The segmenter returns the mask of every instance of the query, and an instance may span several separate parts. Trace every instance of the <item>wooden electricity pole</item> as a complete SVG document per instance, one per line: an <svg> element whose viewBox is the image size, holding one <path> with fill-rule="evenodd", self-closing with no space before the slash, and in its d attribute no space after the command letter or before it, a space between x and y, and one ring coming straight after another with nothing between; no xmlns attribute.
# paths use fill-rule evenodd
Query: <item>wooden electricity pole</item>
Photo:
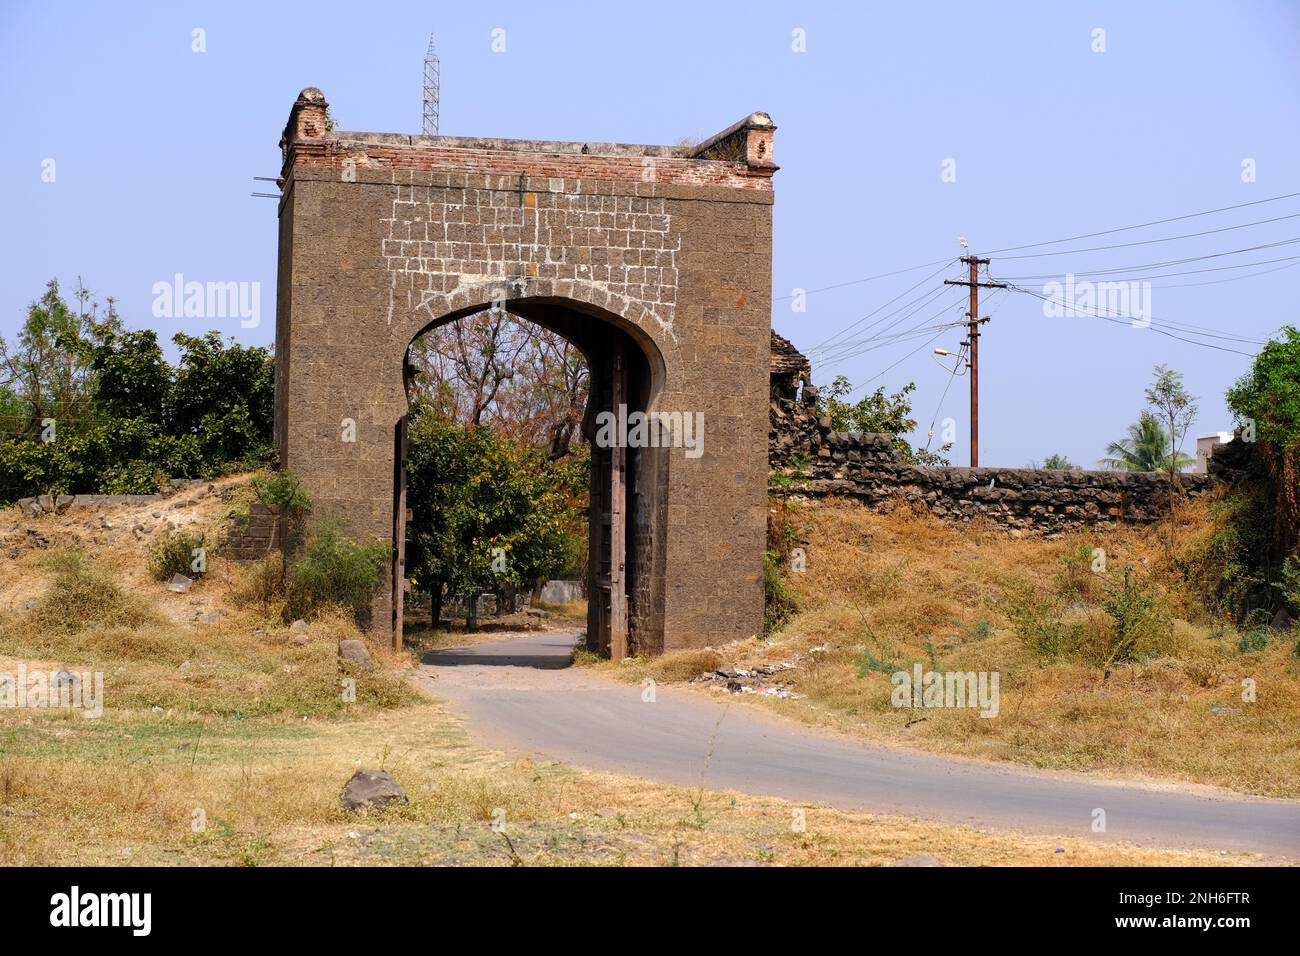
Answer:
<svg viewBox="0 0 1300 956"><path fill-rule="evenodd" d="M964 285L969 287L968 333L970 353L970 468L978 467L978 353L979 325L990 320L978 318L978 289L982 287L989 288L1006 288L1006 283L978 282L978 267L989 263L990 259L973 256L963 256L960 261L969 265L969 278L965 280L944 280L947 285Z"/></svg>
<svg viewBox="0 0 1300 956"><path fill-rule="evenodd" d="M611 449L609 527L610 568L609 572L610 590L609 644L611 661L619 662L628 656L628 602L626 590L626 488L627 450L621 436L616 438ZM621 408L627 401L627 369L623 343L620 338L613 351L611 403L614 414L621 418Z"/></svg>

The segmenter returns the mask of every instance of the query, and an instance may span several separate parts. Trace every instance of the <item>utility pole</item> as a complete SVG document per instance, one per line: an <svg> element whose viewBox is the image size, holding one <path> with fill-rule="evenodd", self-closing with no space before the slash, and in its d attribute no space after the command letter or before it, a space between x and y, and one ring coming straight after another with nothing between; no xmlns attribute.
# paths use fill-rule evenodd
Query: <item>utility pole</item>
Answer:
<svg viewBox="0 0 1300 956"><path fill-rule="evenodd" d="M991 260L970 255L962 257L960 261L969 265L969 278L965 280L945 280L944 284L969 286L968 334L970 354L969 366L970 370L970 467L978 468L978 351L979 325L988 322L988 318L978 318L978 289L982 287L989 288L1006 288L1006 283L979 282L978 269L981 264L987 266Z"/></svg>

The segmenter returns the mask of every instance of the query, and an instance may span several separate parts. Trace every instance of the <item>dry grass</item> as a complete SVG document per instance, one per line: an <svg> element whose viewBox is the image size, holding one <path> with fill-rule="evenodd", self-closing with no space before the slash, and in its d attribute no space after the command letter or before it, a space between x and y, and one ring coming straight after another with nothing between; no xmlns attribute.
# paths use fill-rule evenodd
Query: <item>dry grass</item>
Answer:
<svg viewBox="0 0 1300 956"><path fill-rule="evenodd" d="M534 607L544 610L553 618L561 621L585 623L588 612L588 603L584 600L560 603L549 602L540 600L533 603Z"/></svg>
<svg viewBox="0 0 1300 956"><path fill-rule="evenodd" d="M38 528L51 545L0 560L0 661L46 661L53 667L103 672L107 709L159 708L168 713L227 716L350 717L411 702L417 697L392 665L346 675L355 680L356 702L343 701L336 641L363 636L343 614L329 614L311 624L305 645L291 643L295 634L242 595L260 571L208 554L207 570L186 594L175 594L150 574L149 561L159 537L171 529L207 528L207 540L214 541L229 506L214 494L182 499L179 507L163 502L111 508L102 516L110 528L104 529L84 511L35 519L23 524ZM399 664L383 642L371 642L371 653L385 665ZM153 533L138 539L129 532L136 523L148 523Z"/></svg>
<svg viewBox="0 0 1300 956"><path fill-rule="evenodd" d="M403 676L411 662L372 643L378 671L340 673L334 642L357 631L338 615L312 623L307 643L299 647L274 615L232 595L256 588L256 573L213 558L190 594L174 595L148 576L148 544L122 532L136 516L109 512L114 531L89 530L80 518L37 519L53 548L0 559L0 672L17 663L105 672L104 717L87 721L76 711L0 709L0 864L226 864L237 865L510 864L650 865L745 864L887 864L920 853L949 864L1142 865L1258 862L1258 856L1167 852L1073 838L1055 839L809 807L806 833L792 832L793 802L653 784L548 762L515 761L470 745L460 724L408 686ZM410 795L410 803L373 816L346 815L337 803L344 781L361 766L392 771ZM208 500L168 512L179 527L218 523L224 504ZM662 680L679 677L722 657L698 655L655 663ZM825 623L861 620L857 612L825 602ZM338 690L342 675L357 679L357 703L344 703ZM487 826L499 807L506 813L506 837ZM818 666L829 689L836 668ZM783 638L789 648L805 638L793 631ZM203 624L201 614L222 610L216 622ZM70 560L59 549L94 553Z"/></svg>
<svg viewBox="0 0 1300 956"><path fill-rule="evenodd" d="M1300 664L1295 655L1297 633L1275 634L1264 651L1239 651L1239 634L1212 619L1175 572L1171 560L1211 531L1203 504L1184 505L1176 519L1156 528L1112 527L1049 541L1034 537L1014 538L987 525L954 527L904 509L877 514L849 503L804 504L797 519L808 527L807 572L789 576L801 610L771 638L704 652L682 652L659 659L597 666L632 679L680 680L725 663L799 662L780 679L805 699L741 698L793 716L891 743L1054 769L1124 776L1149 776L1216 785L1262 795L1300 797ZM974 710L894 708L889 674L920 662L926 670L1000 672L1000 715L984 720ZM1117 639L1114 618L1102 609L1110 588L1118 588L1127 563L1159 609L1158 621L1138 631L1131 662L1105 663ZM1092 548L1106 550L1107 574L1097 575L1090 569ZM1257 702L1242 701L1243 679L1255 680ZM1060 638L1060 648L1052 654L1043 634Z"/></svg>
<svg viewBox="0 0 1300 956"><path fill-rule="evenodd" d="M140 864L319 865L432 864L483 865L880 865L921 853L953 865L1055 865L1238 864L1259 862L1257 855L1162 851L1074 838L1054 839L812 807L806 809L806 833L792 829L797 803L659 785L613 775L580 771L561 764L509 759L468 746L462 728L438 706L426 705L344 723L161 717L145 713L119 714L94 722L50 713L23 722L0 716L5 755L0 764L0 865ZM388 769L407 790L411 802L374 815L348 815L337 804L342 784L358 766ZM507 840L488 826L499 810L504 811ZM196 811L202 812L202 832L195 832Z"/></svg>

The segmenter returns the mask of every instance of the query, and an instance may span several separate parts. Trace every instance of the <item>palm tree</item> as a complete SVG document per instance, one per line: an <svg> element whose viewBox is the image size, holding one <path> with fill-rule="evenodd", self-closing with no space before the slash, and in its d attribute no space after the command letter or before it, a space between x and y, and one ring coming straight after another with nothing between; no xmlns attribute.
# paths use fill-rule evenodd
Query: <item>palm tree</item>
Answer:
<svg viewBox="0 0 1300 956"><path fill-rule="evenodd" d="M1109 456L1100 460L1099 464L1106 468L1134 472L1171 471L1170 437L1160 421L1148 412L1143 412L1138 422L1128 426L1128 436L1110 444L1105 448ZM1174 464L1178 470L1194 463L1194 459L1180 451Z"/></svg>

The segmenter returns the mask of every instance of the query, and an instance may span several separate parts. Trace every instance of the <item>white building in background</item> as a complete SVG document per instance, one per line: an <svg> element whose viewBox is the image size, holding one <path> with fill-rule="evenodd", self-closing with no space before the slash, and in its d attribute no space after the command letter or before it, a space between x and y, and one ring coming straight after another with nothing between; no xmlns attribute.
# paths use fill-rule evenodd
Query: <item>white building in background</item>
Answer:
<svg viewBox="0 0 1300 956"><path fill-rule="evenodd" d="M1218 432L1197 437L1195 460L1191 470L1192 474L1205 474L1208 470L1208 462L1213 453L1213 446L1218 443L1229 443L1234 437L1232 432Z"/></svg>

